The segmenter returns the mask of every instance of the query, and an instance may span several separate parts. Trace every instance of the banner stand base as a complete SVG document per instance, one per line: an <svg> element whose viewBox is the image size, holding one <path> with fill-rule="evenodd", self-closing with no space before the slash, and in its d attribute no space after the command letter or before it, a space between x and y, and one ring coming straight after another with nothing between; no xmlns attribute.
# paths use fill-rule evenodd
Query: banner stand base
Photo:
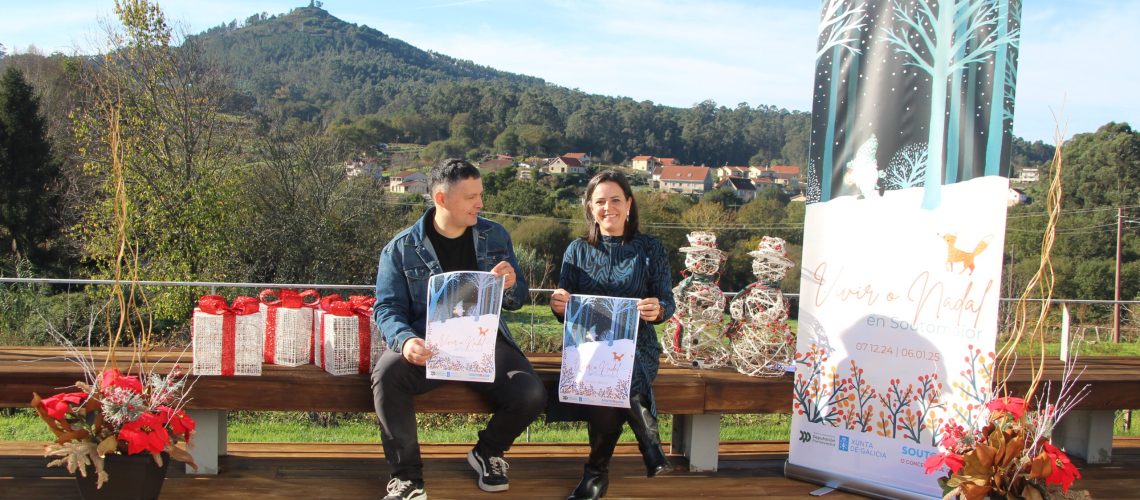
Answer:
<svg viewBox="0 0 1140 500"><path fill-rule="evenodd" d="M812 491L808 494L811 496L816 497L825 495L837 490L833 487L825 486Z"/></svg>
<svg viewBox="0 0 1140 500"><path fill-rule="evenodd" d="M786 461L784 469L785 477L798 480L822 485L826 487L811 492L812 497L822 495L831 490L837 489L878 499L925 500L942 498L939 496L930 496L857 477L847 476L834 472L809 468ZM828 491L817 494L816 493L828 488Z"/></svg>

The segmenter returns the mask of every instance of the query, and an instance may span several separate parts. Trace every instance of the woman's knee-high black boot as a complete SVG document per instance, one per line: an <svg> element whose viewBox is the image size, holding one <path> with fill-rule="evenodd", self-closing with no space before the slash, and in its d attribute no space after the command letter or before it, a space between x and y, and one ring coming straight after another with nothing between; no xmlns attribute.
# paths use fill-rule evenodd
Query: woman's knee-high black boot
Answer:
<svg viewBox="0 0 1140 500"><path fill-rule="evenodd" d="M670 472L673 468L662 449L657 419L653 414L650 408L650 403L647 396L636 392L630 399L631 405L628 416L629 424L638 441L640 450L647 469L647 477L653 477Z"/></svg>
<svg viewBox="0 0 1140 500"><path fill-rule="evenodd" d="M620 437L620 426L617 431L602 432L597 431L592 424L589 428L589 436L591 451L587 462L584 468L584 474L582 480L566 500L595 500L604 497L608 489L608 467L618 441Z"/></svg>

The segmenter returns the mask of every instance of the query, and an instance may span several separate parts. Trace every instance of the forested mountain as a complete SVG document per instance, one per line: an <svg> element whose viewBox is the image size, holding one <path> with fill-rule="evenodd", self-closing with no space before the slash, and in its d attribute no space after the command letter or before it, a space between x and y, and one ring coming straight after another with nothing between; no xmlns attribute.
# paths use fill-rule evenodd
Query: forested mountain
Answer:
<svg viewBox="0 0 1140 500"><path fill-rule="evenodd" d="M302 118L323 115L327 117L349 117L374 112L410 86L460 80L496 81L526 86L541 86L545 83L540 79L503 72L419 49L374 29L345 22L316 7L303 7L282 15L255 14L239 24L236 20L210 29L189 39L201 45L211 59L234 76L234 84L238 91L263 103L280 102L294 104L289 111Z"/></svg>
<svg viewBox="0 0 1140 500"><path fill-rule="evenodd" d="M343 22L315 5L274 16L260 14L219 26L187 40L202 47L205 57L230 76L234 96L226 101L233 112L256 111L269 116L324 124L362 148L381 142L403 141L430 144L424 156L465 155L475 158L492 152L551 155L571 150L588 152L604 161L620 162L640 153L675 158L691 163L712 165L780 162L803 165L806 157L809 114L766 106L753 107L743 103L731 109L706 100L686 110L623 97L598 96L551 85L538 78L507 73L435 53L423 51L372 28Z"/></svg>

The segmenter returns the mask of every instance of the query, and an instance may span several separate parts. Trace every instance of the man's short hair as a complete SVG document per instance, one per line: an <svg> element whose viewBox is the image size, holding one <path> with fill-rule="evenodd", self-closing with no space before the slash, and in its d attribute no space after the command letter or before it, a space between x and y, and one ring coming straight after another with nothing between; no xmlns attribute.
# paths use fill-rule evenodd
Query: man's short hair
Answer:
<svg viewBox="0 0 1140 500"><path fill-rule="evenodd" d="M461 180L473 178L477 179L481 177L479 170L469 162L463 159L455 158L448 158L442 160L432 168L429 175L430 179L429 187L429 191L433 193L439 190L446 192L450 187Z"/></svg>

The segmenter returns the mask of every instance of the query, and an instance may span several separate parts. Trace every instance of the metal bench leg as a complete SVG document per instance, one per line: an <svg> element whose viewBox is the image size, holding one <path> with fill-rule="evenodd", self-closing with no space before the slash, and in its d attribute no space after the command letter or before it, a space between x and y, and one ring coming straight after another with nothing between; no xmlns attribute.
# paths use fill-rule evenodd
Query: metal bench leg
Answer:
<svg viewBox="0 0 1140 500"><path fill-rule="evenodd" d="M227 433L227 412L223 410L187 410L187 414L196 422L196 431L192 441L193 445L190 451L198 467L196 471L187 464L186 469L186 474L204 474L215 475L219 473L218 457L226 455Z"/></svg>
<svg viewBox="0 0 1140 500"><path fill-rule="evenodd" d="M1061 447L1067 454L1084 459L1091 464L1109 463L1111 459L1112 444L1115 412L1111 410L1073 410L1066 414L1054 429L1053 434L1054 445Z"/></svg>
<svg viewBox="0 0 1140 500"><path fill-rule="evenodd" d="M718 470L720 414L679 415L673 415L673 426L671 446L671 453L685 455L689 460L690 471L714 471Z"/></svg>

